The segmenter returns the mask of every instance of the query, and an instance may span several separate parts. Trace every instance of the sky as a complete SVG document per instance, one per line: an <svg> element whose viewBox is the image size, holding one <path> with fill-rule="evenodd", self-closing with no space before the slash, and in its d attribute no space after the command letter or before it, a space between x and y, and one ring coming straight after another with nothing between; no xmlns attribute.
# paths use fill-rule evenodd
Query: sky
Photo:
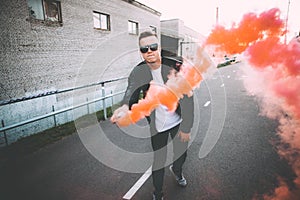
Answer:
<svg viewBox="0 0 300 200"><path fill-rule="evenodd" d="M199 32L205 36L209 35L210 31L216 23L216 11L218 6L218 23L228 28L230 28L233 22L237 23L242 20L243 15L250 12L254 12L258 14L262 12L276 7L281 10L281 18L285 20L288 15L288 30L287 39L291 38L300 31L300 17L297 18L297 9L300 10L300 0L208 0L186 0L182 1L166 0L136 0L162 13L161 20L177 18L183 20L185 25Z"/></svg>

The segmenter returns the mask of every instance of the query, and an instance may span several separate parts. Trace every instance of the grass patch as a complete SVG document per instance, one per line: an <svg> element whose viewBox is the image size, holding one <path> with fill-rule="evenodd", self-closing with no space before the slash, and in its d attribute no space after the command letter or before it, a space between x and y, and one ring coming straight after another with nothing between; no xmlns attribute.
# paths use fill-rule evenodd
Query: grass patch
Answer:
<svg viewBox="0 0 300 200"><path fill-rule="evenodd" d="M0 162L4 161L8 159L12 159L22 157L27 154L32 153L40 149L45 146L53 143L65 137L76 133L76 128L75 123L76 122L73 121L60 125L35 134L22 138L15 142L7 146L0 148ZM79 125L82 127L86 127L92 123L91 117L96 117L98 122L104 119L104 110L83 116L77 119L81 124ZM107 118L111 117L113 112L119 105L115 105L112 107L107 108Z"/></svg>

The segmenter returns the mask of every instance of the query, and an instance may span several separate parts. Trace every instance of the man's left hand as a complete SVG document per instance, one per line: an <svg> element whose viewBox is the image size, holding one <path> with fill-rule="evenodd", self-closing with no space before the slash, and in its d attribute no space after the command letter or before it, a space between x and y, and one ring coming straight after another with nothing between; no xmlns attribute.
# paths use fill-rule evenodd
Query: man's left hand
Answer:
<svg viewBox="0 0 300 200"><path fill-rule="evenodd" d="M191 137L190 138L190 133L187 133L180 131L179 130L178 137L180 137L180 139L182 142L186 142L190 141Z"/></svg>

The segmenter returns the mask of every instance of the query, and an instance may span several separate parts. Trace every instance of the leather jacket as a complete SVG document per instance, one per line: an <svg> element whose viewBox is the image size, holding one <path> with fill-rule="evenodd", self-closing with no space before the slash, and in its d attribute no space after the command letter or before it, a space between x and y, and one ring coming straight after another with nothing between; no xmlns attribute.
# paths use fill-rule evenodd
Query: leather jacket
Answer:
<svg viewBox="0 0 300 200"><path fill-rule="evenodd" d="M122 103L128 105L130 110L133 104L137 103L140 97L141 93L145 95L150 86L150 81L153 80L150 68L144 60L136 66L131 72L128 78L128 84ZM180 126L180 130L186 133L190 133L191 129L193 125L194 117L194 103L193 96L189 97L184 94L184 98L180 99L176 112L182 119ZM173 68L166 65L162 64L162 68L161 73L165 84L168 79L168 75ZM157 131L155 127L155 112L152 112L147 119L150 125L150 131Z"/></svg>

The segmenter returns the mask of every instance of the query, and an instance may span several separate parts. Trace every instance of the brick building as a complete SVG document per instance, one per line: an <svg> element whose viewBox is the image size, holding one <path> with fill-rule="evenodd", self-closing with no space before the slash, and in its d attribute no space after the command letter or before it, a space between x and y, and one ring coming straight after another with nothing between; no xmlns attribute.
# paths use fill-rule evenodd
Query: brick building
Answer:
<svg viewBox="0 0 300 200"><path fill-rule="evenodd" d="M0 13L0 43L1 47L0 54L0 73L1 77L0 88L0 102L4 102L15 98L26 97L50 91L74 87L119 77L126 75L135 64L141 60L138 51L137 41L139 32L146 29L156 31L160 36L160 13L134 0L90 0L86 1L76 0L13 0L9 1L1 0ZM66 94L64 95L53 95L34 100L26 101L0 107L1 121L5 126L43 114L65 107L74 103L74 94ZM53 126L53 119L46 119L7 131L8 139L12 141L32 133L38 132ZM89 93L83 92L75 97L78 102L87 98L93 98L100 88L93 88ZM58 123L74 120L72 114L65 113L57 116ZM82 114L87 113L83 110Z"/></svg>
<svg viewBox="0 0 300 200"><path fill-rule="evenodd" d="M6 134L9 143L13 142L22 137L39 132L57 125L72 121L81 116L103 109L104 103L108 106L120 100L121 96L108 99L84 106L11 129L1 132L1 125L5 127L39 116L47 115L60 110L97 99L103 97L103 91L107 94L118 92L126 88L126 82L120 82L106 85L105 89L99 85L70 92L52 93L54 91L63 91L73 88L127 76L133 66L141 61L137 43L139 33L147 29L156 32L161 41L162 49L162 55L171 56L181 55L188 57L194 53L195 45L202 38L200 34L185 26L182 20L177 19L160 21L161 13L135 0L90 0L86 1L76 0L14 0L8 1L0 0L0 58L0 74L1 78L0 85L0 147L1 145L1 135ZM32 99L38 95L49 94L42 97ZM24 97L29 100L18 101Z"/></svg>
<svg viewBox="0 0 300 200"><path fill-rule="evenodd" d="M1 26L0 36L1 48L1 69L0 100L29 95L38 91L43 91L53 89L70 87L74 85L75 78L83 80L85 76L91 82L91 76L95 80L99 81L99 74L95 76L96 72L102 73L101 68L105 68L112 58L118 57L126 52L130 53L137 48L137 39L138 31L150 27L157 30L159 35L160 25L160 13L146 6L135 1L123 0L91 0L87 1L73 0L62 0L58 1L48 0L13 0L9 1L1 0L0 14ZM78 74L78 70L84 66L88 62L88 70ZM122 67L127 68L132 64L126 62ZM95 50L97 57L91 55ZM132 61L128 59L127 62L133 62L137 60ZM49 12L50 6L54 7Z"/></svg>
<svg viewBox="0 0 300 200"><path fill-rule="evenodd" d="M161 23L161 35L162 55L165 56L182 56L188 59L192 60L195 55L197 48L204 40L204 36L189 27L186 26L182 20L178 19L170 19L168 20L162 20Z"/></svg>

